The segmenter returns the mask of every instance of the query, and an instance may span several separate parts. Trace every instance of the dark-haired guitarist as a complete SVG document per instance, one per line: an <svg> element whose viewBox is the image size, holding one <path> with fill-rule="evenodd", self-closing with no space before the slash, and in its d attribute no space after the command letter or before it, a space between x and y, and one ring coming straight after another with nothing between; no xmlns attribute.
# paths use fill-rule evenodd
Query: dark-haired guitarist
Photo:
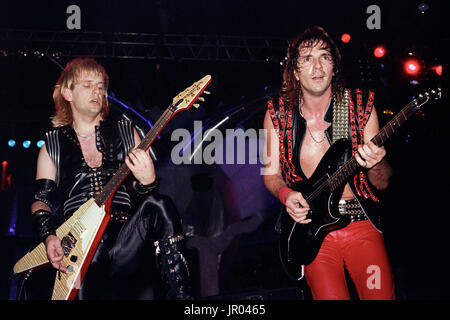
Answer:
<svg viewBox="0 0 450 320"><path fill-rule="evenodd" d="M373 103L373 93L366 94L356 91L345 97L345 88L341 79L340 54L333 41L321 27L312 27L292 40L288 49L282 89L279 98L269 100L264 124L267 134L265 146L267 155L264 182L269 191L285 205L287 213L299 224L310 224L312 219L308 216L309 205L302 194L289 188L294 184L308 179L313 173L325 153L333 142L334 108L337 104L347 98L347 105L352 106L356 121L350 121L352 114L348 116L348 130L352 132L353 152L362 169L344 188L339 205L339 212L350 215L351 222L345 227L329 232L326 236L315 259L303 269L314 299L350 299L345 277L345 269L347 269L355 285L360 299L394 299L394 284L391 268L385 249L383 235L377 221L370 221L367 214L371 207L369 202L378 201L374 191L388 188L391 172L391 168L385 159L386 151L384 147L378 147L370 141L379 130L378 118Z"/></svg>

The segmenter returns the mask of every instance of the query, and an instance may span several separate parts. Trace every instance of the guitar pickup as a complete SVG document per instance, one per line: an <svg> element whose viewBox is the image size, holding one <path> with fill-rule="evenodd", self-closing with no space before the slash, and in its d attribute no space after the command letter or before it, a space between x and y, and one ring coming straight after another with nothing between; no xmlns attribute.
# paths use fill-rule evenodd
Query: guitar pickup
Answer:
<svg viewBox="0 0 450 320"><path fill-rule="evenodd" d="M70 232L67 236L63 237L62 241L61 239L61 244L63 251L63 252L66 257L69 256L71 250L75 247L77 240Z"/></svg>

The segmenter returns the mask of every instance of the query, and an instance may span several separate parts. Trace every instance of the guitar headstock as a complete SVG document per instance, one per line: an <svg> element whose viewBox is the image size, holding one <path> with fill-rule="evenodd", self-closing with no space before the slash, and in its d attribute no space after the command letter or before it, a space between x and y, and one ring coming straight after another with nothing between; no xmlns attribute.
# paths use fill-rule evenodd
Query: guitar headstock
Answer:
<svg viewBox="0 0 450 320"><path fill-rule="evenodd" d="M190 86L173 98L172 105L172 111L177 112L182 110L189 109L193 104L195 108L199 106L193 103L198 99L204 102L204 100L200 95L204 92L205 94L209 94L209 92L203 90L208 86L212 79L210 75L207 75L201 79Z"/></svg>
<svg viewBox="0 0 450 320"><path fill-rule="evenodd" d="M413 100L414 106L417 110L418 109L424 104L431 100L437 100L441 99L442 95L441 87L440 89L439 87L436 89L430 89L423 93L424 94L420 94L417 98Z"/></svg>

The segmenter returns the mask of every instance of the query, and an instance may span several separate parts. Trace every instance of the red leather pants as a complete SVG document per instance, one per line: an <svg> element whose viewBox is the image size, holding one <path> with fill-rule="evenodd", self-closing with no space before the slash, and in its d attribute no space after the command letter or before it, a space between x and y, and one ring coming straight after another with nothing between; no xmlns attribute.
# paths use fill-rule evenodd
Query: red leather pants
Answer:
<svg viewBox="0 0 450 320"><path fill-rule="evenodd" d="M344 228L329 233L324 240L318 254L311 264L305 266L305 277L315 300L350 300L350 295L346 282L344 268L348 271L361 300L391 300L395 298L394 283L390 264L385 249L383 235L372 226L368 220L351 223Z"/></svg>

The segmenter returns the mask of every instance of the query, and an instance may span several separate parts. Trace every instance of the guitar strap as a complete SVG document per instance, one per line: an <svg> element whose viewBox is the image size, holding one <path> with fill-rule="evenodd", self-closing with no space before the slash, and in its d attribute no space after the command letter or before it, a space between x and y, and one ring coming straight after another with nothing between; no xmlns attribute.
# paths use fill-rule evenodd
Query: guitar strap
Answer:
<svg viewBox="0 0 450 320"><path fill-rule="evenodd" d="M333 143L342 138L349 138L349 133L352 141L352 154L354 155L357 151L358 143L364 142L364 129L373 108L374 92L369 91L369 96L366 108L364 109L362 105L362 92L360 89L356 89L356 95L357 105L356 110L353 102L350 96L350 90L346 88L342 101L335 100L333 107L332 140ZM367 181L367 177L365 173L360 170L354 177L353 181L358 195L366 198L370 198L377 203L378 199L371 189ZM360 142L358 142L358 135L357 130L359 130ZM349 131L349 122L351 125L351 131Z"/></svg>
<svg viewBox="0 0 450 320"><path fill-rule="evenodd" d="M342 138L348 138L349 132L349 92L346 88L343 99L340 102L337 98L333 104L332 135L332 143L333 143Z"/></svg>

